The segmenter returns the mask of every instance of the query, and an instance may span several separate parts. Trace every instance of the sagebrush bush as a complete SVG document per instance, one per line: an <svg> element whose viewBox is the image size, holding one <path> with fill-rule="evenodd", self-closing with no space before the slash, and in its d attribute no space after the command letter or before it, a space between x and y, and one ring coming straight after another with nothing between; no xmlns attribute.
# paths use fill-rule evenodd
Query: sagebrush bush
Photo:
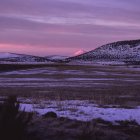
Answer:
<svg viewBox="0 0 140 140"><path fill-rule="evenodd" d="M20 111L20 105L15 96L8 97L4 102L0 104L0 140L26 140L30 139L27 130L28 125L30 122L32 118L32 113L27 113L24 111Z"/></svg>

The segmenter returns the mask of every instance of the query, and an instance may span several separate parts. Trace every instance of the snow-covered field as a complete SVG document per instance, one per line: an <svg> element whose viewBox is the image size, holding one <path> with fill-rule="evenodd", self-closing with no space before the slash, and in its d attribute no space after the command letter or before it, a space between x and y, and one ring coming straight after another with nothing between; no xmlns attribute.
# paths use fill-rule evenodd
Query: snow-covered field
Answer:
<svg viewBox="0 0 140 140"><path fill-rule="evenodd" d="M51 111L56 112L59 117L66 117L72 119L85 121L89 121L93 119L100 118L104 120L110 121L114 123L119 120L134 120L140 124L140 106L131 109L121 108L115 108L111 107L111 106L107 108L103 108L99 106L96 104L92 103L87 100L82 101L78 100L74 100L56 101L38 101L38 103L34 103L30 101L32 100L26 100L22 99L21 108L22 110L25 109L25 111L31 112L32 111L37 112L41 115Z"/></svg>

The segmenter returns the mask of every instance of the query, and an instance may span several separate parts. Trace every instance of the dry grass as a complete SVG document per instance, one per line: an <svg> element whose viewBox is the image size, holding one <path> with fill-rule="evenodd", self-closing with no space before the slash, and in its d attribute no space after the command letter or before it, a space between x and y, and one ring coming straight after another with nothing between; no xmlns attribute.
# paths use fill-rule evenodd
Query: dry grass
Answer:
<svg viewBox="0 0 140 140"><path fill-rule="evenodd" d="M139 140L140 135L139 134L140 126L136 125L133 126L135 127L131 127L131 122L127 122L127 125L124 125L125 122L118 126L117 125L115 126L110 123L100 119L94 120L90 122L84 122L72 120L65 118L51 118L41 119L39 118L34 121L34 125L29 129L33 129L38 132L39 136L40 136L41 140L46 140L44 139L51 140Z"/></svg>
<svg viewBox="0 0 140 140"><path fill-rule="evenodd" d="M140 105L140 78L140 71L129 68L125 66L96 66L98 65L92 66L87 66L83 65L75 66L77 65L57 64L51 64L42 66L38 65L33 67L39 68L43 67L43 69L48 71L44 73L30 74L11 74L5 75L1 74L0 77L5 79L8 78L21 78L19 79L26 78L49 78L49 81L22 81L22 80L17 83L24 83L29 85L33 83L44 84L48 83L52 85L56 84L56 86L49 86L49 85L41 87L37 86L31 87L23 86L7 87L0 87L0 95L11 95L13 94L22 97L44 98L51 100L89 100L98 104L103 105L107 105L111 104L125 106L135 106ZM85 78L85 80L81 80L76 81L76 80L67 81L66 78ZM127 81L124 79L132 79ZM111 77L114 80L110 80ZM11 83L15 83L12 80ZM60 83L63 86L59 86ZM72 70L73 72L68 73ZM55 79L57 81L52 81ZM87 81L86 79L91 79ZM56 73L50 73L55 72Z"/></svg>

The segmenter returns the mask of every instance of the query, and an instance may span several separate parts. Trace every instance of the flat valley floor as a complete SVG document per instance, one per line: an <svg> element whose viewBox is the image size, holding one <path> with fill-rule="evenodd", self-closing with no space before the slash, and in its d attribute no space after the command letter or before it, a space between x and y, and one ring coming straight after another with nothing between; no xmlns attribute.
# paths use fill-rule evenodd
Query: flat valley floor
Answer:
<svg viewBox="0 0 140 140"><path fill-rule="evenodd" d="M57 112L62 116L63 116L61 111L71 110L75 116L70 118L76 118L82 120L92 119L92 114L90 113L96 112L96 106L99 112L95 113L98 114L101 112L97 117L105 118L109 121L109 118L106 118L104 114L108 114L110 111L113 119L113 115L115 118L114 119L122 117L122 119L137 119L140 123L140 113L136 113L136 116L131 116L132 112L140 112L140 66L120 66L98 65L91 65L63 64L59 64L53 63L55 64L35 65L11 65L1 65L1 67L6 68L1 70L0 77L0 96L14 95L18 96L21 100L22 103L35 104L40 104L41 108L47 108L46 105L50 104L50 108ZM77 114L77 110L82 114L87 114L87 116L83 115L83 117L78 118ZM28 107L32 110L33 106L22 105L29 110ZM125 115L123 116L115 116L115 113ZM84 105L88 106L90 108L83 108ZM127 110L119 110L121 109L129 109ZM44 114L45 112L48 110L44 110ZM124 113L128 111L130 113ZM25 67L27 69L22 69ZM9 70L12 68L12 71ZM80 109L76 108L80 107Z"/></svg>
<svg viewBox="0 0 140 140"><path fill-rule="evenodd" d="M0 72L0 95L11 95L13 94L22 97L42 97L47 99L62 100L92 100L103 105L106 104L115 104L135 106L136 105L140 105L140 68L137 66L118 66L96 65L91 66L87 65L79 65L57 64L53 64L49 65L44 65L43 67L35 68L29 68L25 70L14 70L5 72L4 70Z"/></svg>
<svg viewBox="0 0 140 140"><path fill-rule="evenodd" d="M46 140L44 139L53 140L59 139L84 140L91 139L96 136L100 136L99 140L106 139L121 140L126 140L131 139L138 140L140 136L139 132L140 130L140 66L120 66L98 65L57 64L34 65L30 66L25 64L23 65L9 64L11 65L4 64L6 65L0 65L0 100L3 100L4 97L10 95L15 95L17 96L21 106L21 110L24 110L28 112L37 112L41 116L48 112L52 111L57 114L58 118L50 119L43 119L37 117L34 121L34 125L29 129L38 131L41 140Z"/></svg>

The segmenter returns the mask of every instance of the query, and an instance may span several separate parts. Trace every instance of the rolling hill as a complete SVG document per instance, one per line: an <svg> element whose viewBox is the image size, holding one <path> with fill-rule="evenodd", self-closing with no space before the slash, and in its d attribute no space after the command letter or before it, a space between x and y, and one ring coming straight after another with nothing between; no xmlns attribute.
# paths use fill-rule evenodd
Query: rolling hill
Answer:
<svg viewBox="0 0 140 140"><path fill-rule="evenodd" d="M0 62L45 62L49 61L47 58L35 56L22 54L9 53L1 52L0 55Z"/></svg>
<svg viewBox="0 0 140 140"><path fill-rule="evenodd" d="M118 61L123 62L121 61L129 62L136 61L140 61L140 40L131 40L129 41L120 41L104 45L89 52L85 53L84 54L73 57L68 58L67 60L70 61L74 60L83 61Z"/></svg>

